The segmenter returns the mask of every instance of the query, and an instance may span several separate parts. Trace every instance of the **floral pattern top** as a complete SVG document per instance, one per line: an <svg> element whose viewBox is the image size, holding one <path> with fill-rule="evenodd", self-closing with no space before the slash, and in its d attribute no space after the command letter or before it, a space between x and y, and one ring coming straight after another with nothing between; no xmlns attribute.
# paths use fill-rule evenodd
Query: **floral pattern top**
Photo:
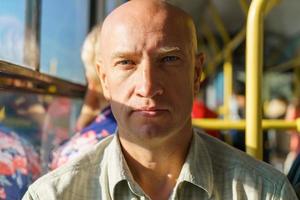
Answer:
<svg viewBox="0 0 300 200"><path fill-rule="evenodd" d="M26 141L20 137L14 132L10 129L4 126L0 122L0 199L3 200L16 200L21 199L24 194L27 190L28 186L36 179L40 176L41 170L39 156L30 144Z"/></svg>
<svg viewBox="0 0 300 200"><path fill-rule="evenodd" d="M70 139L55 150L53 151L52 160L50 167L51 170L55 169L63 164L76 157L81 153L87 150L91 146L95 144L102 139L107 136L113 134L116 130L117 126L116 121L113 115L110 107L105 108L91 124L76 134Z"/></svg>

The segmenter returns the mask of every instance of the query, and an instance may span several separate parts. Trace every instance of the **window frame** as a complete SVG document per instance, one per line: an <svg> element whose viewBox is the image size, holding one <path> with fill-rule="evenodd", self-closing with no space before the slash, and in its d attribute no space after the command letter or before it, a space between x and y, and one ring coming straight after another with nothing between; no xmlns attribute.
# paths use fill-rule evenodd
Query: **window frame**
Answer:
<svg viewBox="0 0 300 200"><path fill-rule="evenodd" d="M25 92L53 95L64 96L74 98L83 98L86 90L86 86L51 76L51 75L44 74L34 70L26 68L22 66L0 60L0 90L13 90ZM10 82L10 80L16 80L22 83L17 85Z"/></svg>
<svg viewBox="0 0 300 200"><path fill-rule="evenodd" d="M25 33L24 37L30 37L30 39L25 41L24 46L24 66L23 66L0 59L0 92L4 90L8 90L51 95L65 96L72 98L83 98L87 89L86 85L76 83L40 72L40 45L42 0L25 0ZM90 15L88 21L90 31L93 26L104 19L105 15L105 1L101 0L90 0L89 5L89 13ZM25 46L28 46L30 42L35 42L34 52L37 54L36 58L30 64L29 61L31 58L27 55ZM11 84L11 80L17 80L23 83L20 85Z"/></svg>
<svg viewBox="0 0 300 200"><path fill-rule="evenodd" d="M25 33L24 37L26 38L24 44L24 66L23 66L0 59L0 91L8 90L42 94L64 96L74 98L83 98L87 89L85 85L73 82L53 76L45 74L40 72L40 45L41 23L41 14L42 0L25 0ZM99 13L98 6L102 7L101 0L90 0L89 7L90 14L88 23L90 30L97 22L97 13ZM33 51L38 55L32 60L26 52L26 46L32 46L32 42L35 43ZM11 82L18 81L23 83L20 85L16 85Z"/></svg>

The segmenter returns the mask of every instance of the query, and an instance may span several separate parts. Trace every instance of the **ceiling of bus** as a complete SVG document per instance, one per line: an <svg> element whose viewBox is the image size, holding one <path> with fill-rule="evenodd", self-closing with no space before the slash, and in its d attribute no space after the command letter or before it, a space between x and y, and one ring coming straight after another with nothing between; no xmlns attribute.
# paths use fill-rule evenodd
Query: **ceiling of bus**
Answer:
<svg viewBox="0 0 300 200"><path fill-rule="evenodd" d="M300 0L281 0L281 2L276 6L273 9L266 17L265 24L265 28L267 32L275 33L282 35L286 37L292 37L297 34L300 34L300 25L299 18ZM224 23L226 27L229 32L234 33L238 31L243 25L245 21L245 16L240 6L239 0L212 0L214 4L217 8ZM207 5L210 0L168 0L168 2L180 7L185 10L192 15L197 24L200 26L199 20L201 15L206 15L205 19L212 24L210 21L209 13L207 13Z"/></svg>
<svg viewBox="0 0 300 200"><path fill-rule="evenodd" d="M277 33L281 33L287 36L291 37L297 34L299 35L300 33L300 24L299 17L300 5L300 1L298 0L282 0L280 4L274 8L266 18L266 29Z"/></svg>

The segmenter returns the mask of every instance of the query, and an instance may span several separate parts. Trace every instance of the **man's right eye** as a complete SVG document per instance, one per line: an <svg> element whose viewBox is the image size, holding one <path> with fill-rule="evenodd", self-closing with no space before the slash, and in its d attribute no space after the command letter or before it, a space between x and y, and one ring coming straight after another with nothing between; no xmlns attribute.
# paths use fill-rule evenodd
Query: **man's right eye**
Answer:
<svg viewBox="0 0 300 200"><path fill-rule="evenodd" d="M135 64L136 63L132 60L128 59L124 59L117 61L115 65L115 67L116 67L121 70L130 70L134 68Z"/></svg>
<svg viewBox="0 0 300 200"><path fill-rule="evenodd" d="M118 61L117 64L120 65L134 65L134 62L131 60L120 60L122 61Z"/></svg>

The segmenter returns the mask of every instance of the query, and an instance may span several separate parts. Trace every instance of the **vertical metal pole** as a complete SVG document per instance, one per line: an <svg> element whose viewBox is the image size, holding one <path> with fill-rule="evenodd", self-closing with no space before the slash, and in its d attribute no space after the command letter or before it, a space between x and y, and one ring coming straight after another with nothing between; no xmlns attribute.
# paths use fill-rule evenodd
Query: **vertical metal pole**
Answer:
<svg viewBox="0 0 300 200"><path fill-rule="evenodd" d="M24 63L29 67L37 71L39 71L40 65L40 30L41 12L41 8L42 0L26 0L26 10L25 14L26 18L25 31L24 52Z"/></svg>
<svg viewBox="0 0 300 200"><path fill-rule="evenodd" d="M89 3L89 31L93 29L92 28L97 24L97 1L95 0L90 0Z"/></svg>
<svg viewBox="0 0 300 200"><path fill-rule="evenodd" d="M241 8L246 15L248 13L249 5L248 1L246 0L239 0Z"/></svg>
<svg viewBox="0 0 300 200"><path fill-rule="evenodd" d="M233 75L232 53L232 52L233 51L229 50L224 57L225 57L223 66L224 80L224 85L223 106L222 114L223 112L224 119L229 119L231 113L230 112L230 103L232 96ZM221 18L217 9L214 5L212 1L210 1L209 4L209 9L210 13L218 31L220 34L224 44L224 46L228 44L230 41L230 37Z"/></svg>
<svg viewBox="0 0 300 200"><path fill-rule="evenodd" d="M294 92L294 96L296 99L300 99L300 70L299 66L295 66L294 69L294 89L293 94Z"/></svg>
<svg viewBox="0 0 300 200"><path fill-rule="evenodd" d="M266 9L267 0L253 0L250 6L247 21L246 44L246 149L247 153L254 157L258 159L262 159L263 155L262 134L262 120L261 87L262 79L263 47L263 22L265 7Z"/></svg>
<svg viewBox="0 0 300 200"><path fill-rule="evenodd" d="M224 119L229 119L231 115L230 110L230 103L232 96L233 74L233 70L232 57L231 55L227 55L225 61L223 65L224 77L224 107Z"/></svg>
<svg viewBox="0 0 300 200"><path fill-rule="evenodd" d="M210 28L205 20L203 19L201 22L202 26L202 30L201 28L204 37L205 37L208 42L209 49L210 49L212 57L216 56L220 51L220 49L218 45L217 41L214 34L213 33L210 29ZM216 65L213 64L215 63L208 63L207 70L207 74L209 75L215 73L216 69Z"/></svg>
<svg viewBox="0 0 300 200"><path fill-rule="evenodd" d="M102 22L104 20L105 16L105 0L96 0L96 19L97 23Z"/></svg>

